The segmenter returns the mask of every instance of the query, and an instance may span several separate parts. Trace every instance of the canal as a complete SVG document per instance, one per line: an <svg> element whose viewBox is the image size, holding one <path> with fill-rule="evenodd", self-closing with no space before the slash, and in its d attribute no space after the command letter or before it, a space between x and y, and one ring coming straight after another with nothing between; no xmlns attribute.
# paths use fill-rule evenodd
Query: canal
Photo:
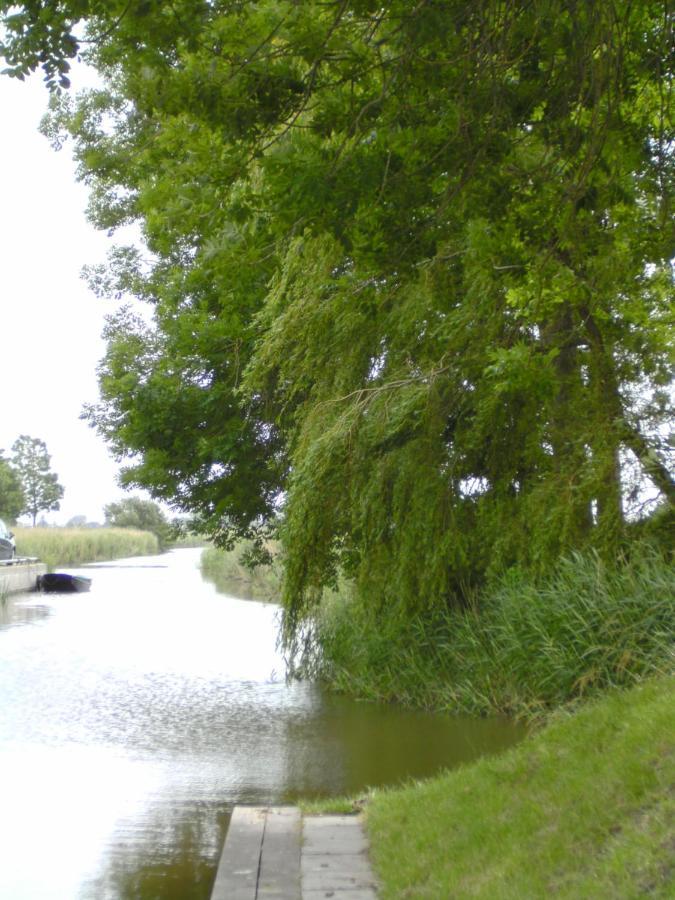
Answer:
<svg viewBox="0 0 675 900"><path fill-rule="evenodd" d="M177 550L161 556L123 560L79 571L94 578L90 594L16 596L0 609L0 898L11 900L200 900L208 897L231 808L238 803L290 803L302 798L338 795L421 777L506 747L523 733L510 723L436 716L352 701L327 694L310 683L285 683L283 660L277 651L278 607L220 593L199 573L199 550Z"/></svg>

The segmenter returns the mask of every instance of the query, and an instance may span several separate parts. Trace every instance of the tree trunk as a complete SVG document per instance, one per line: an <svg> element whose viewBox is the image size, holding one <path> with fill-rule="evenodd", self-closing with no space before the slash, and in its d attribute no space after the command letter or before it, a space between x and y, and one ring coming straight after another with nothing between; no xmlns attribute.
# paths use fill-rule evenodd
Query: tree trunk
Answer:
<svg viewBox="0 0 675 900"><path fill-rule="evenodd" d="M614 363L611 353L606 347L602 334L588 307L584 304L579 310L589 343L590 353L589 365L591 390L593 394L597 425L592 440L592 446L599 474L597 490L598 524L605 529L617 533L622 530L624 522L620 460L620 447L621 441L619 424L623 419L623 410Z"/></svg>
<svg viewBox="0 0 675 900"><path fill-rule="evenodd" d="M581 311L594 356L599 399L607 412L607 426L615 446L613 453L618 473L618 448L622 442L633 452L644 472L671 503L675 504L675 481L667 468L659 458L655 450L638 430L627 421L622 402L612 358L605 347L602 335L588 308L583 307ZM622 500L619 494L618 503Z"/></svg>
<svg viewBox="0 0 675 900"><path fill-rule="evenodd" d="M560 483L560 490L566 493L568 497L571 530L573 535L580 536L588 532L592 525L591 509L589 500L581 489L581 476L587 462L586 452L579 431L580 412L578 402L583 388L574 330L574 322L571 305L566 303L560 309L557 315L541 328L544 347L558 349L553 365L558 385L551 416L551 442L553 450L554 468Z"/></svg>

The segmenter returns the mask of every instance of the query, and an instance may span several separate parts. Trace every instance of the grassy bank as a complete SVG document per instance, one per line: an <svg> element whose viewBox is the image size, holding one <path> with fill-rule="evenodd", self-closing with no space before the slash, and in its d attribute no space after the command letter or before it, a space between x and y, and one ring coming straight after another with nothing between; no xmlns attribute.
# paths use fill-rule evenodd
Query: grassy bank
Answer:
<svg viewBox="0 0 675 900"><path fill-rule="evenodd" d="M51 569L57 566L76 566L86 563L140 555L150 555L159 552L158 538L150 532L121 528L23 528L16 527L15 534L18 555L38 557Z"/></svg>
<svg viewBox="0 0 675 900"><path fill-rule="evenodd" d="M379 615L344 592L326 599L316 620L312 653L304 659L304 672L327 682L334 688L362 698L399 702L435 709L476 714L503 713L533 715L552 709L571 700L591 696L618 686L629 686L650 675L673 672L675 632L675 570L664 555L646 546L625 565L608 567L592 554L563 560L549 577L538 582L513 574L492 586L471 609L444 611L411 620L405 615L397 616L394 597L391 609Z"/></svg>
<svg viewBox="0 0 675 900"><path fill-rule="evenodd" d="M205 548L201 556L200 566L204 576L215 584L217 588L223 592L251 599L266 600L277 600L280 592L280 574L278 562L274 562L270 565L259 565L252 569L245 565L245 556L248 546L244 541L229 552L212 546Z"/></svg>
<svg viewBox="0 0 675 900"><path fill-rule="evenodd" d="M487 758L434 779L402 789L375 793L366 811L373 861L382 882L382 900L457 898L537 898L551 895L561 898L663 898L675 896L675 678L651 679L628 691L615 691L573 712L557 714L549 725L500 757Z"/></svg>

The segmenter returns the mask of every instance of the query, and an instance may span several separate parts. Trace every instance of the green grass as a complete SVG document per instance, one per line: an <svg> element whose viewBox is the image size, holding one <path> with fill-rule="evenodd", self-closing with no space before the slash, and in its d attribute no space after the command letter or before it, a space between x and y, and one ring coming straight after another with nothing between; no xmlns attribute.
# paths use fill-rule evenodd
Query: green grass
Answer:
<svg viewBox="0 0 675 900"><path fill-rule="evenodd" d="M278 600L280 589L280 573L278 559L270 565L259 565L252 569L244 564L242 558L251 544L243 542L230 551L227 551L211 546L204 549L201 556L200 566L204 576L224 592L259 600L274 601ZM276 548L271 547L273 554Z"/></svg>
<svg viewBox="0 0 675 900"><path fill-rule="evenodd" d="M75 566L91 562L141 555L151 555L160 552L157 536L149 532L123 528L17 528L15 533L18 556L38 557L51 569L57 566Z"/></svg>
<svg viewBox="0 0 675 900"><path fill-rule="evenodd" d="M377 614L345 593L327 598L316 620L312 652L304 661L304 674L322 679L335 689L360 697L470 714L500 713L536 716L568 702L602 693L607 689L635 684L647 676L673 673L675 658L675 569L662 554L645 546L627 564L607 566L595 555L578 555L562 561L548 578L536 582L526 576L512 573L491 587L470 610L434 612L412 620L396 615L394 598L391 609Z"/></svg>
<svg viewBox="0 0 675 900"><path fill-rule="evenodd" d="M326 797L314 800L310 800L299 798L298 805L304 815L337 815L352 814L361 810L361 800L346 796L340 796L336 797Z"/></svg>
<svg viewBox="0 0 675 900"><path fill-rule="evenodd" d="M513 749L497 757L487 758L429 781L374 794L367 808L367 826L371 841L371 855L382 884L381 900L444 900L448 898L485 898L489 900L526 900L545 897L625 900L642 897L675 897L675 678L652 679L628 691L616 691L575 711L556 715L550 724Z"/></svg>

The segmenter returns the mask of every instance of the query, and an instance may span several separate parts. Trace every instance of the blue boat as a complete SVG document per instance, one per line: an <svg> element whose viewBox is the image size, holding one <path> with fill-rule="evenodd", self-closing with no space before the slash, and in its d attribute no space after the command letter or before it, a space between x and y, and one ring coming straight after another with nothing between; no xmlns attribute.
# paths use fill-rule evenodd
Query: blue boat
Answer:
<svg viewBox="0 0 675 900"><path fill-rule="evenodd" d="M44 592L57 593L84 592L89 591L92 579L82 576L72 575L64 573L47 573L37 577L37 589Z"/></svg>

